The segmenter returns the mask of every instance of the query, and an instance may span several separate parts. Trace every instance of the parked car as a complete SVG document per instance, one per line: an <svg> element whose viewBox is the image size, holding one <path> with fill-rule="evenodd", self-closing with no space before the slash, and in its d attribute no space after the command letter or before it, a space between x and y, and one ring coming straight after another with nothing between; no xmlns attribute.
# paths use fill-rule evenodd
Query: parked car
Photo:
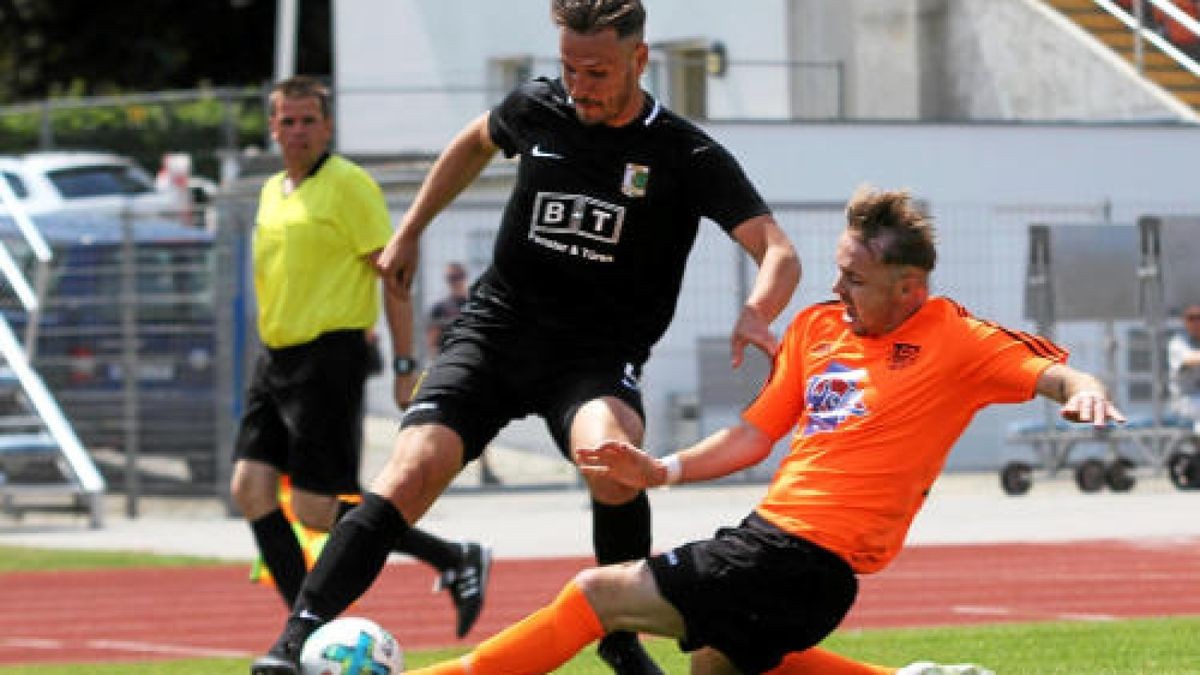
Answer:
<svg viewBox="0 0 1200 675"><path fill-rule="evenodd" d="M188 206L176 192L157 188L154 178L130 158L105 152L47 151L16 155L0 155L0 174L30 216L64 213L119 213L125 210L142 215L168 215L177 213ZM0 202L0 214L6 214L8 209Z"/></svg>
<svg viewBox="0 0 1200 675"><path fill-rule="evenodd" d="M59 402L86 447L127 449L130 419L136 423L140 455L182 459L196 490L208 493L214 490L217 432L214 242L211 233L170 220L137 220L130 230L120 217L76 214L34 217L35 223L54 252L38 327L34 365ZM36 261L10 218L0 215L0 239L32 280ZM24 336L29 317L8 288L0 292L0 309L17 335ZM135 364L137 417L130 418L125 373L129 363ZM136 300L131 309L122 300L131 274ZM131 231L134 256L126 256L125 235Z"/></svg>

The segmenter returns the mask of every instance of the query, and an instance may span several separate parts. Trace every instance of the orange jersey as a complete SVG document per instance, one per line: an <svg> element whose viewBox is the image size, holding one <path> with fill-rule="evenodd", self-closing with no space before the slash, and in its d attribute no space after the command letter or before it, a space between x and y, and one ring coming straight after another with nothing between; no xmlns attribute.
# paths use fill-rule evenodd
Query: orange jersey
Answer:
<svg viewBox="0 0 1200 675"><path fill-rule="evenodd" d="M768 382L742 418L776 440L795 428L792 444L756 511L775 525L839 554L860 574L882 570L899 551L909 527L953 445L977 411L990 403L1026 401L1034 396L1037 379L1049 365L1066 361L1067 353L1049 340L976 319L954 301L933 297L897 329L881 337L855 337L844 320L840 301L812 306L800 313L788 328Z"/></svg>

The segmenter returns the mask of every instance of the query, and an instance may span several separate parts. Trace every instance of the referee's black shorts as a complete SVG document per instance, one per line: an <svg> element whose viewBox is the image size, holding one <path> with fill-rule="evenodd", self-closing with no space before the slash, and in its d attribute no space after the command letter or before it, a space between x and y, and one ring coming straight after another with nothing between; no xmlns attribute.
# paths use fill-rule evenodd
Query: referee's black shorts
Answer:
<svg viewBox="0 0 1200 675"><path fill-rule="evenodd" d="M309 343L277 349L265 349L256 362L235 447L235 458L262 461L289 475L294 486L320 494L333 495L358 494L362 435L364 386L369 366L369 353L364 330L328 331Z"/></svg>
<svg viewBox="0 0 1200 675"><path fill-rule="evenodd" d="M511 330L464 329L459 323L451 327L440 353L421 377L415 395L402 420L401 428L433 422L442 424L454 430L464 443L464 464L479 457L496 434L512 420L535 414L543 418L559 449L569 461L569 426L582 404L608 395L626 403L644 420L640 383L641 362L609 352L566 347L552 347Z"/></svg>
<svg viewBox="0 0 1200 675"><path fill-rule="evenodd" d="M737 527L719 529L713 539L690 543L647 560L662 596L677 609L685 620L686 634L679 644L686 652L705 646L719 650L744 673L763 673L778 665L787 653L804 650L819 643L838 626L856 599L858 580L849 565L838 556L810 542L783 531L756 514L751 514Z"/></svg>

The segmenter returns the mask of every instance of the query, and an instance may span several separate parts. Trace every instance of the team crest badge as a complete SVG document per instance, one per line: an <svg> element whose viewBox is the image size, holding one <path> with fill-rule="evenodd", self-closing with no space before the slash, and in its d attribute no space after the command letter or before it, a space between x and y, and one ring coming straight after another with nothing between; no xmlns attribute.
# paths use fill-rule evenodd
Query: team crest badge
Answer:
<svg viewBox="0 0 1200 675"><path fill-rule="evenodd" d="M862 417L868 414L865 402L865 392L867 385L867 370L860 368L854 369L835 361L829 364L823 372L808 378L805 395L808 418L803 434L805 436L834 431L847 420L856 417Z"/></svg>
<svg viewBox="0 0 1200 675"><path fill-rule="evenodd" d="M903 369L915 363L921 349L919 345L904 343L894 343L889 362L889 368L893 370Z"/></svg>
<svg viewBox="0 0 1200 675"><path fill-rule="evenodd" d="M645 196L649 177L650 167L638 164L627 163L625 168L621 190L624 195L633 198L640 198Z"/></svg>

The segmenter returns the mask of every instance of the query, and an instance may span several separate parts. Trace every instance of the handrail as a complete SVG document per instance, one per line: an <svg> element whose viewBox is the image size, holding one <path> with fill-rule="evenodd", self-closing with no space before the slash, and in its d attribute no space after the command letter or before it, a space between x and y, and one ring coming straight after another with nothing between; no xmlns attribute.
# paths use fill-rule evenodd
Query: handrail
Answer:
<svg viewBox="0 0 1200 675"><path fill-rule="evenodd" d="M41 378L31 366L20 344L6 319L0 314L0 352L6 359L51 435L61 449L71 470L82 489L89 494L101 494L105 489L105 481L93 463L75 432Z"/></svg>
<svg viewBox="0 0 1200 675"><path fill-rule="evenodd" d="M1174 3L1167 0L1142 0L1149 2L1178 22L1194 34L1200 37L1200 23L1196 19L1179 9Z"/></svg>
<svg viewBox="0 0 1200 675"><path fill-rule="evenodd" d="M75 483L90 497L93 525L99 527L103 525L102 506L99 498L105 491L106 483L53 396L31 364L37 340L37 329L40 319L40 310L48 276L47 271L53 255L52 250L12 190L6 179L0 174L0 200L17 225L37 260L36 291L32 289L4 243L0 239L0 268L28 313L26 347L22 346L5 317L0 313L0 352L19 381L25 394L63 455Z"/></svg>
<svg viewBox="0 0 1200 675"><path fill-rule="evenodd" d="M1094 0L1095 4L1119 20L1134 33L1137 38L1149 42L1195 76L1200 77L1200 64L1176 47L1154 30L1140 24L1136 18L1110 0ZM1138 2L1149 2L1167 13L1200 37L1200 24L1164 0L1134 0Z"/></svg>
<svg viewBox="0 0 1200 675"><path fill-rule="evenodd" d="M25 345L27 357L32 361L36 352L42 305L49 277L49 266L53 256L53 251L12 190L7 180L0 176L0 202L15 222L37 260L33 287L32 288L4 243L0 240L0 269L24 307L29 317L26 324Z"/></svg>
<svg viewBox="0 0 1200 675"><path fill-rule="evenodd" d="M49 262L52 257L51 249L29 217L13 192L7 181L0 178L0 202L11 216L36 257L42 262ZM37 311L40 306L40 299L25 278L5 245L0 240L0 268L24 307L28 311Z"/></svg>

